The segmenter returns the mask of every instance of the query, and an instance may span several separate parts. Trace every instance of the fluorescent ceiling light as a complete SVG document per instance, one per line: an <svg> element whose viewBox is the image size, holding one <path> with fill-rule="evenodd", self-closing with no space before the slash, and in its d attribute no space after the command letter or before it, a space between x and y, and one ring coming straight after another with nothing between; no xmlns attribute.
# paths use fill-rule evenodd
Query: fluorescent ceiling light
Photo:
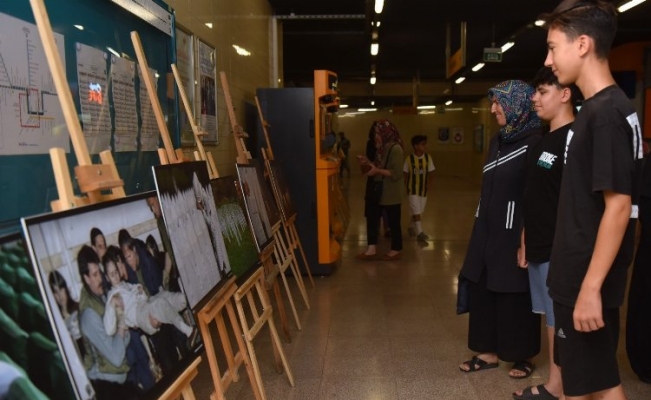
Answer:
<svg viewBox="0 0 651 400"><path fill-rule="evenodd" d="M206 26L211 29L213 28L213 24L209 22L210 23L205 23Z"/></svg>
<svg viewBox="0 0 651 400"><path fill-rule="evenodd" d="M454 102L451 100L449 100L445 102L445 105L448 106L452 104Z"/></svg>
<svg viewBox="0 0 651 400"><path fill-rule="evenodd" d="M622 13L642 3L647 0L631 0L627 2L618 7L618 12Z"/></svg>
<svg viewBox="0 0 651 400"><path fill-rule="evenodd" d="M115 50L110 47L106 46L107 50L113 54L118 57L121 57L120 53L119 53Z"/></svg>
<svg viewBox="0 0 651 400"><path fill-rule="evenodd" d="M371 105L374 106L375 105L375 101L371 101Z"/></svg>
<svg viewBox="0 0 651 400"><path fill-rule="evenodd" d="M421 106L418 106L417 109L422 110L436 109L435 108L437 107L434 105L425 105Z"/></svg>
<svg viewBox="0 0 651 400"><path fill-rule="evenodd" d="M250 56L251 54L249 51L237 45L233 44L232 46L236 51L238 55L245 56Z"/></svg>
<svg viewBox="0 0 651 400"><path fill-rule="evenodd" d="M506 52L508 50L513 47L515 43L513 42L507 42L501 47L502 53Z"/></svg>
<svg viewBox="0 0 651 400"><path fill-rule="evenodd" d="M375 85L376 84L376 80L377 80L375 76L372 76L370 79L370 83L371 85Z"/></svg>
<svg viewBox="0 0 651 400"><path fill-rule="evenodd" d="M375 0L375 4L374 9L377 14L379 14L382 12L384 3L384 0Z"/></svg>
<svg viewBox="0 0 651 400"><path fill-rule="evenodd" d="M378 54L379 50L379 44L377 43L372 43L371 46L371 55L376 56Z"/></svg>
<svg viewBox="0 0 651 400"><path fill-rule="evenodd" d="M486 65L483 63L479 63L473 67L472 70L474 72L476 72L483 68Z"/></svg>
<svg viewBox="0 0 651 400"><path fill-rule="evenodd" d="M339 108L342 109L350 107L346 104L340 104Z"/></svg>
<svg viewBox="0 0 651 400"><path fill-rule="evenodd" d="M463 111L463 108L462 107L459 107L455 108L445 108L446 113L448 111Z"/></svg>
<svg viewBox="0 0 651 400"><path fill-rule="evenodd" d="M83 29L85 28L81 25L72 25L76 28L81 31L85 30Z"/></svg>
<svg viewBox="0 0 651 400"><path fill-rule="evenodd" d="M536 26L541 27L545 24L545 21L543 20L536 20L534 23Z"/></svg>
<svg viewBox="0 0 651 400"><path fill-rule="evenodd" d="M376 25L378 27L380 27L381 22L379 20Z"/></svg>
<svg viewBox="0 0 651 400"><path fill-rule="evenodd" d="M361 112L372 112L377 111L377 108L359 108L358 111Z"/></svg>
<svg viewBox="0 0 651 400"><path fill-rule="evenodd" d="M458 84L462 83L466 78L462 76L455 80L455 83Z"/></svg>
<svg viewBox="0 0 651 400"><path fill-rule="evenodd" d="M436 114L436 111L421 110L423 111L419 111L420 116L421 115Z"/></svg>

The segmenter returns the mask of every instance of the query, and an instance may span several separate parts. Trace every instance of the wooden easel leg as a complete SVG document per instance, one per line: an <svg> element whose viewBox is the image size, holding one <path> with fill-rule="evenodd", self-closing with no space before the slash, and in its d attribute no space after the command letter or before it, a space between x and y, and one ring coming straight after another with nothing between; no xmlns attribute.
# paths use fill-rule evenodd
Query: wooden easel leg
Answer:
<svg viewBox="0 0 651 400"><path fill-rule="evenodd" d="M308 263L299 237L296 229L295 224L291 223L290 229L292 233L300 251L304 264L312 286L314 288L315 286L312 274L311 275L311 270Z"/></svg>
<svg viewBox="0 0 651 400"><path fill-rule="evenodd" d="M278 311L280 318L281 322L281 326L286 339L286 343L291 343L291 337L289 331L286 312L283 301L282 302L282 297L278 283L278 280L276 279L273 284L273 290L277 305Z"/></svg>
<svg viewBox="0 0 651 400"><path fill-rule="evenodd" d="M220 314L216 321L218 331L224 350L228 366L231 376L232 381L236 383L239 379L238 368L235 358L233 354L232 348L224 322L223 316Z"/></svg>
<svg viewBox="0 0 651 400"><path fill-rule="evenodd" d="M297 325L297 329L300 331L302 330L302 326L301 326L299 317L295 306L293 300L289 286L285 275L283 271L280 274L282 278L291 308Z"/></svg>
<svg viewBox="0 0 651 400"><path fill-rule="evenodd" d="M252 365L251 359L249 356L249 351L244 342L241 330L230 299L226 305L227 312L231 323L233 327L235 337L238 345L239 351L242 356L242 360L245 365L252 389L256 400L265 400L263 389L261 392L261 383L256 376L255 371Z"/></svg>
<svg viewBox="0 0 651 400"><path fill-rule="evenodd" d="M200 316L199 320L199 324L205 348L206 348L206 356L208 360L215 391L213 394L217 400L225 400L224 395L224 390L221 383L221 375L218 364L217 365L216 355L212 339L208 325L209 321L204 321ZM212 394L210 398L213 398Z"/></svg>
<svg viewBox="0 0 651 400"><path fill-rule="evenodd" d="M198 374L197 368L202 358L198 357L181 375L159 398L159 400L177 400L180 396L185 400L195 400L195 396L191 386L191 382Z"/></svg>
<svg viewBox="0 0 651 400"><path fill-rule="evenodd" d="M301 294L303 298L305 304L308 310L310 309L309 299L308 298L303 278L298 263L294 249L297 247L294 241L290 230L287 225L283 223L284 232L288 243L285 245L284 241L282 242L283 248L287 253L291 260L290 267L293 274L295 278Z"/></svg>

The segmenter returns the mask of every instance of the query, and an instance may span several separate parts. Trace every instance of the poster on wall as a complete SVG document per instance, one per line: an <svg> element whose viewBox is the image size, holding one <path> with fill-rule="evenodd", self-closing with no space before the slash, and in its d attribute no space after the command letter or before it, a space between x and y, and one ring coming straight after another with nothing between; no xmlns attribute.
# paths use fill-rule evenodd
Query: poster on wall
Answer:
<svg viewBox="0 0 651 400"><path fill-rule="evenodd" d="M107 387L115 393L124 393L140 399L157 399L198 355L202 347L201 338L186 295L190 291L181 280L170 278L179 274L166 262L170 256L165 250L157 217L149 201L158 202L155 191L117 200L21 220L41 291L45 296L50 320L79 399L107 398Z"/></svg>
<svg viewBox="0 0 651 400"><path fill-rule="evenodd" d="M3 62L0 68L0 155L47 154L52 147L63 148L66 152L70 152L70 140L59 99L38 32L37 26L0 12L0 58ZM53 31L55 43L65 70L64 36Z"/></svg>
<svg viewBox="0 0 651 400"><path fill-rule="evenodd" d="M137 67L140 84L140 90L139 92L141 125L140 128L140 141L141 151L157 151L159 142L159 131L153 107L147 90L144 83L144 79L140 65ZM156 70L149 68L150 72L149 72L153 79L154 85L157 91L159 75Z"/></svg>
<svg viewBox="0 0 651 400"><path fill-rule="evenodd" d="M110 150L111 131L112 129L108 97L108 73L107 69L108 53L80 43L76 43L76 55L80 109L83 132L87 145L90 154L97 154L105 150Z"/></svg>
<svg viewBox="0 0 651 400"><path fill-rule="evenodd" d="M114 150L117 152L137 150L138 115L136 106L137 102L135 88L135 77L136 63L130 60L112 55L111 60L110 83L114 111Z"/></svg>
<svg viewBox="0 0 651 400"><path fill-rule="evenodd" d="M216 96L217 86L216 49L198 39L198 58L200 94L200 116L201 114L200 124L202 129L206 134L203 141L218 144L217 119L217 100Z"/></svg>
<svg viewBox="0 0 651 400"><path fill-rule="evenodd" d="M474 150L479 153L483 153L484 133L483 124L481 124L476 126L475 127L473 131L473 137L474 135L473 142Z"/></svg>
<svg viewBox="0 0 651 400"><path fill-rule="evenodd" d="M451 136L450 134L453 143L456 144L463 144L464 142L464 128L462 127L453 127L451 131Z"/></svg>
<svg viewBox="0 0 651 400"><path fill-rule="evenodd" d="M177 53L176 64L184 90L192 111L193 115L189 117L185 111L184 105L180 104L181 111L179 117L180 132L182 145L190 146L195 143L194 135L188 118L196 118L195 87L195 76L194 69L195 65L194 52L194 36L177 27L176 32L176 51Z"/></svg>
<svg viewBox="0 0 651 400"><path fill-rule="evenodd" d="M450 128L448 127L440 127L438 130L438 142L441 143L449 143L450 139Z"/></svg>

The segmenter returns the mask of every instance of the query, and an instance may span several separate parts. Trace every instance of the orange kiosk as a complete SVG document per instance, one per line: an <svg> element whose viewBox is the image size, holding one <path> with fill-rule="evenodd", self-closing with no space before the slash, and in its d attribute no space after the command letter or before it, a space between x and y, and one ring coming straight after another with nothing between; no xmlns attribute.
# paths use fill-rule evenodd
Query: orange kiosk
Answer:
<svg viewBox="0 0 651 400"><path fill-rule="evenodd" d="M338 183L338 173L341 160L331 151L336 139L337 121L336 117L339 106L339 99L337 86L338 80L336 73L325 70L314 70L314 106L316 173L316 188L318 259L319 264L332 264L338 261L341 255L341 245L337 242L336 237L343 234L345 227L335 210L337 209L337 201L336 191Z"/></svg>

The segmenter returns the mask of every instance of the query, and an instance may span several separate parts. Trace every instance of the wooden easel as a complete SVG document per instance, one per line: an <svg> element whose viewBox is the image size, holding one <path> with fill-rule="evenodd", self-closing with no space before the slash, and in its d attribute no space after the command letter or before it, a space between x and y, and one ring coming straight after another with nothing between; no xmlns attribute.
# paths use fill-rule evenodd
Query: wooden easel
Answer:
<svg viewBox="0 0 651 400"><path fill-rule="evenodd" d="M60 200L52 202L53 210L57 211L76 207L81 205L109 200L125 196L123 185L110 152L106 151L100 154L103 165L92 165L87 147L68 85L58 51L52 34L52 30L48 15L42 0L30 0L35 19L55 85L79 165L75 170L81 191L87 194L87 198L76 198L73 193L71 179L68 173L68 169L64 149L54 149L50 151ZM201 358L197 358L168 389L160 399L166 400L183 396L185 400L195 400L191 384L192 379L197 375L197 368ZM111 195L102 195L103 190L111 190Z"/></svg>
<svg viewBox="0 0 651 400"><path fill-rule="evenodd" d="M170 65L178 88L179 94L181 98L189 121L194 135L198 151L194 151L195 161L203 161L207 162L209 177L211 180L219 177L219 175L213 158L211 153L206 153L202 142L202 137L206 134L195 124L194 115L186 93L182 83L181 77L175 64Z"/></svg>
<svg viewBox="0 0 651 400"><path fill-rule="evenodd" d="M238 155L236 161L241 164L248 164L251 157L250 153L246 150L246 146L243 139L248 136L237 122L227 79L226 75L224 71L220 71L220 77L232 130L234 135L235 143ZM273 279L270 283L273 290L281 322L281 326L287 342L291 342L286 313L282 299L277 279ZM278 275L272 273L273 262L271 258L276 245L274 240L260 253L260 259L268 276L273 277ZM276 362L278 366L278 357L276 357ZM274 233L277 227L273 227ZM293 308L293 301L290 302ZM288 296L291 296L288 291Z"/></svg>
<svg viewBox="0 0 651 400"><path fill-rule="evenodd" d="M266 400L266 397L261 377L257 359L253 345L253 340L257 335L266 322L268 323L272 338L272 346L280 356L290 384L294 388L294 380L292 372L282 349L282 345L276 329L272 313L273 309L269 301L267 293L264 287L264 270L258 269L237 291L234 296L239 315L243 326L244 334L256 377L259 384L259 390ZM242 302L245 297L252 317L252 324L250 327ZM262 313L259 312L256 302L256 294L262 309Z"/></svg>
<svg viewBox="0 0 651 400"><path fill-rule="evenodd" d="M312 287L314 287L314 280L297 231L295 225L296 215L292 215L287 220L283 219L283 228L285 232L285 236L294 256L296 251L299 250L302 257L305 268L310 280ZM267 146L266 151L263 147L262 153L265 160L274 160L274 157L270 140L267 128L270 126L264 118L259 100L256 95L255 99ZM299 278L305 291L302 276L300 273L295 275L297 276L297 281ZM270 170L270 166L266 163L268 170ZM276 195L277 202L281 201ZM299 272L298 263L295 263ZM295 261L297 262L296 257L294 257Z"/></svg>
<svg viewBox="0 0 651 400"><path fill-rule="evenodd" d="M163 112L160 103L158 99L157 92L153 77L150 72L147 60L137 31L132 31L130 34L140 69L148 94L161 136L163 140L164 149L159 149L158 152L161 164L171 164L183 162L184 158L182 149L174 149L170 134L166 124Z"/></svg>

